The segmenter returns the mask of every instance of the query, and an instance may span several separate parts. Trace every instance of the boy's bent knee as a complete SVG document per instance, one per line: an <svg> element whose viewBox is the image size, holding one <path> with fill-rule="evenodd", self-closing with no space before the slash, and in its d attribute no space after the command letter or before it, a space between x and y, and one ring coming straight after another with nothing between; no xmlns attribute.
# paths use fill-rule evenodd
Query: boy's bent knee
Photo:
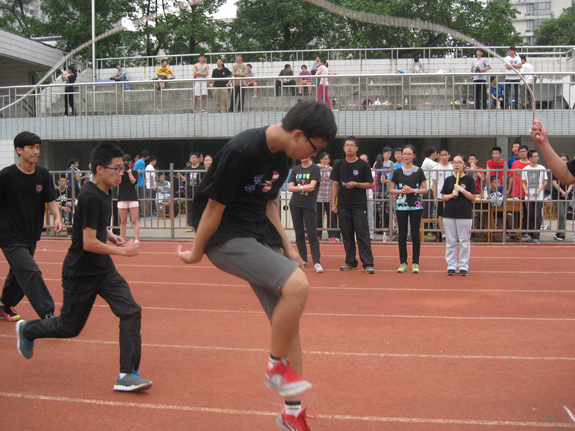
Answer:
<svg viewBox="0 0 575 431"><path fill-rule="evenodd" d="M285 299L292 298L302 299L306 300L310 289L310 285L306 275L300 268L297 268L287 280L284 284L281 289L282 297L287 298Z"/></svg>

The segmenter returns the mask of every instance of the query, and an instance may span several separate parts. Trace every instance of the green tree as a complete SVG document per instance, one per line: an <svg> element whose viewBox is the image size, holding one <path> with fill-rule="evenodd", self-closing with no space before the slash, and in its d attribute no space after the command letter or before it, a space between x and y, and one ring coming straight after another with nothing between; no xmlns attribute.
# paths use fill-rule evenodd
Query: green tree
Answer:
<svg viewBox="0 0 575 431"><path fill-rule="evenodd" d="M472 37L485 45L502 44L518 44L522 40L512 23L518 12L508 1L493 1L486 4L473 0L338 0L340 5L350 9L382 15L422 20L450 28ZM358 47L366 48L387 47L416 47L459 46L467 44L443 33L378 25L366 24L358 21L348 20L346 28L336 32L337 36L332 42L342 44L349 48ZM399 55L410 57L417 53L414 49L399 51ZM434 50L435 55L444 55L444 51Z"/></svg>
<svg viewBox="0 0 575 431"><path fill-rule="evenodd" d="M157 55L161 50L169 54L187 54L222 47L218 43L225 29L225 24L219 20L214 20L211 16L224 4L225 0L204 1L200 5L191 6L187 5L183 8L159 17L153 20L143 22L133 31L126 32L123 36L128 51L137 54L151 56ZM135 20L148 15L165 10L168 6L167 1L163 0L138 0L135 4L135 9L130 15L131 20Z"/></svg>
<svg viewBox="0 0 575 431"><path fill-rule="evenodd" d="M553 18L542 23L540 27L535 30L535 45L575 45L575 6L572 6L563 10L562 14L557 18Z"/></svg>
<svg viewBox="0 0 575 431"><path fill-rule="evenodd" d="M231 25L229 36L230 49L238 51L253 51L290 50L316 48L324 46L326 39L336 20L343 22L344 20L322 9L300 0L240 0L236 3L237 9L237 16Z"/></svg>
<svg viewBox="0 0 575 431"><path fill-rule="evenodd" d="M309 4L302 0L239 0L236 20L232 25L230 42L235 50L271 50L345 48L414 47L451 46L462 45L462 42L442 33L369 24L340 17ZM476 0L332 0L337 4L353 10L378 14L384 16L392 16L423 20L449 27L472 37L485 44L518 44L522 39L511 22L519 11L511 6L509 0L489 2L485 4ZM400 51L401 56L414 56L416 51ZM439 51L434 51L438 55L444 55Z"/></svg>
<svg viewBox="0 0 575 431"><path fill-rule="evenodd" d="M48 23L43 23L36 20L31 27L31 31L37 35L55 35L63 37L58 44L61 49L69 51L91 39L91 0L43 0L40 7L49 18ZM114 1L96 0L95 4L96 26L96 36L111 29L117 23L132 9L129 0L118 0ZM101 40L96 46L96 57L108 57L122 55L123 51L121 38L119 34ZM91 58L91 47L80 53L81 58Z"/></svg>
<svg viewBox="0 0 575 431"><path fill-rule="evenodd" d="M25 12L32 0L0 0L0 28L12 30L26 36L30 36L30 27L34 25L36 20L35 18L27 16Z"/></svg>

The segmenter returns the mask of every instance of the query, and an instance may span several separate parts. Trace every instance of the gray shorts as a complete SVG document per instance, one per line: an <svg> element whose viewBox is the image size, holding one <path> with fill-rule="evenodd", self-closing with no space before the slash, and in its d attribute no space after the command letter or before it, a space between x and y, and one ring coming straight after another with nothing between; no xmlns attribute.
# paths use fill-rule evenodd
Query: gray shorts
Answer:
<svg viewBox="0 0 575 431"><path fill-rule="evenodd" d="M223 243L210 245L206 249L206 254L212 263L219 269L247 281L257 296L270 321L275 308L281 297L281 287L299 266L296 262L286 257L280 248L273 248L267 245L260 243L255 238L235 238Z"/></svg>

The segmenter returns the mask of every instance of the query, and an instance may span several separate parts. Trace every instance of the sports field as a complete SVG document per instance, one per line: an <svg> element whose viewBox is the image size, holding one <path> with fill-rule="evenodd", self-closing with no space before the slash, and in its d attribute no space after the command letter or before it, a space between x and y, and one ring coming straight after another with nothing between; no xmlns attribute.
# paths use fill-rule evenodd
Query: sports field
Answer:
<svg viewBox="0 0 575 431"><path fill-rule="evenodd" d="M344 254L342 244L321 244L323 275L306 269L312 288L301 329L304 352L304 377L315 386L302 399L316 419L308 421L313 431L374 430L410 430L423 431L575 429L575 248L571 245L472 245L469 277L447 277L443 244L422 244L421 274L396 274L399 265L397 243L374 244L375 276L360 271L340 272ZM143 307L142 331L143 347L141 370L155 385L145 393L119 393L112 390L119 369L118 320L99 297L81 336L68 340L36 340L33 359L25 360L17 353L14 323L0 321L0 344L2 351L2 384L0 390L0 412L5 428L16 431L81 430L276 430L275 418L283 405L282 398L263 384L270 334L269 324L248 284L214 268L206 257L199 265L183 265L175 253L177 242L143 241L139 257L114 259L119 272L128 280L137 302ZM59 309L61 305L61 266L70 241L63 239L44 239L38 243L36 258ZM37 317L26 301L16 308L25 320ZM2 256L0 274L4 278L9 268Z"/></svg>

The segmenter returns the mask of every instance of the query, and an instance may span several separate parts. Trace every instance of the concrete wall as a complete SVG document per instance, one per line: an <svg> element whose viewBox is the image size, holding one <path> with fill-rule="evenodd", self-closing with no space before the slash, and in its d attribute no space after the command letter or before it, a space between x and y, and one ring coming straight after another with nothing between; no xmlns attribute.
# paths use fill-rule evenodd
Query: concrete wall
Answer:
<svg viewBox="0 0 575 431"><path fill-rule="evenodd" d="M32 76L31 72L48 70L63 58L64 52L59 49L51 47L40 42L34 41L5 30L0 30L0 87L4 86L25 85L32 84Z"/></svg>

